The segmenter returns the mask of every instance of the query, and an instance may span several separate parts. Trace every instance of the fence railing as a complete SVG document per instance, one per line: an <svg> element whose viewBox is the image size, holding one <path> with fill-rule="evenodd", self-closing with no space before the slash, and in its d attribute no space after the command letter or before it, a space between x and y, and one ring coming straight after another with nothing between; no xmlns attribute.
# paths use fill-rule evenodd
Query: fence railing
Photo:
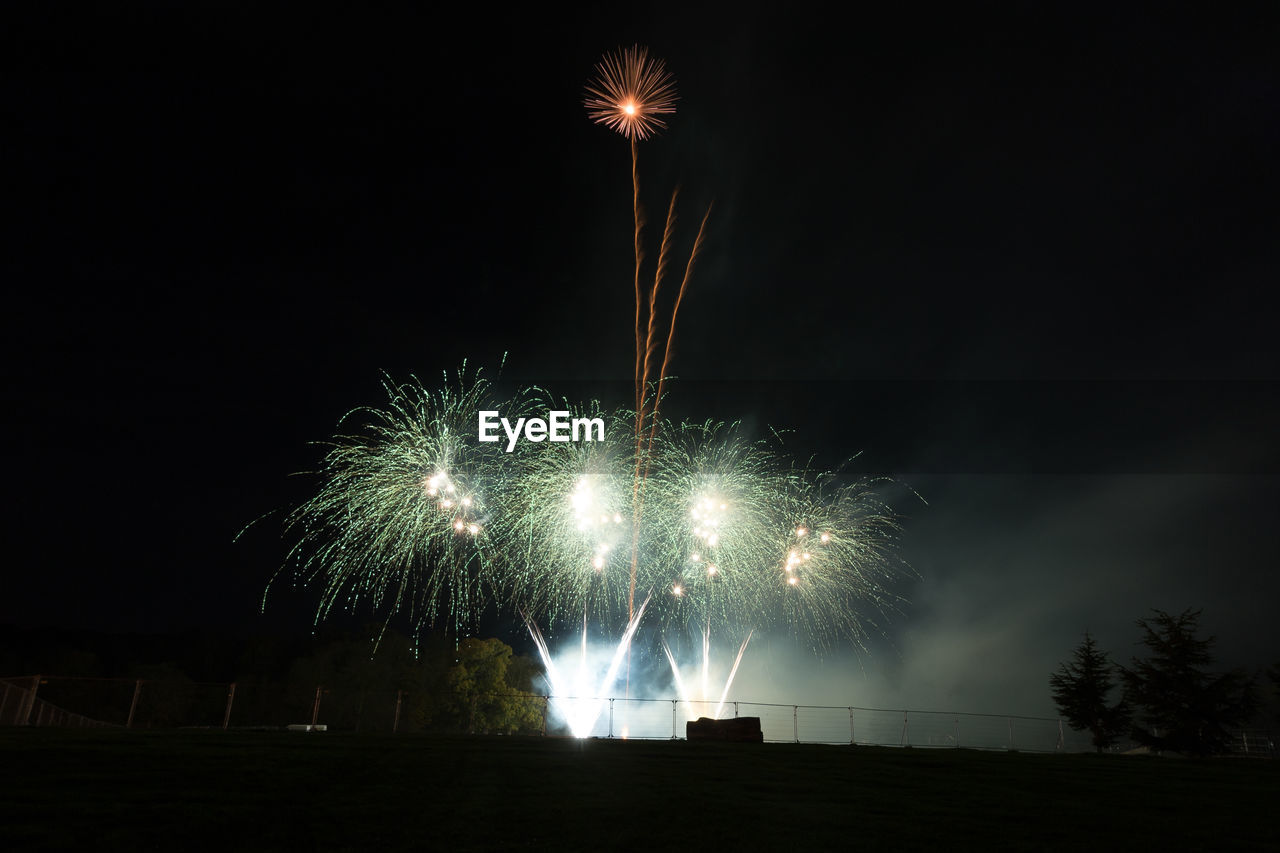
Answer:
<svg viewBox="0 0 1280 853"><path fill-rule="evenodd" d="M423 731L560 735L572 733L596 738L681 739L688 721L702 717L759 717L765 741L934 748L962 748L1040 752L1093 752L1088 734L1073 730L1058 718L970 713L734 701L705 702L666 698L579 698L531 694L518 691L468 694L269 682L218 683L135 679L83 678L39 675L0 678L0 725L145 728L284 728L291 725L318 726L337 731L404 733ZM1236 734L1232 751L1244 755L1275 757L1278 738L1268 731L1248 730Z"/></svg>
<svg viewBox="0 0 1280 853"><path fill-rule="evenodd" d="M701 716L720 717L759 717L765 741L780 742L950 748L958 747L1044 752L1093 751L1087 735L1072 730L1056 718L867 708L856 706L825 706L737 701L721 703L662 699L617 698L600 700L602 710L590 732L590 737L683 738L685 722ZM553 715L578 700L548 697Z"/></svg>
<svg viewBox="0 0 1280 853"><path fill-rule="evenodd" d="M111 725L68 710L38 697L39 677L34 677L27 686L6 681L0 681L0 725L23 725L69 727L107 727Z"/></svg>

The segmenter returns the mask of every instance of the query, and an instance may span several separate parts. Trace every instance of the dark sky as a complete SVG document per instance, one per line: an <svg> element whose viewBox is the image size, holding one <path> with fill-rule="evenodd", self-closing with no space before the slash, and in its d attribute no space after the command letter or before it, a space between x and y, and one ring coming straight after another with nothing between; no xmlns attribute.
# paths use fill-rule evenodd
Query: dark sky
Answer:
<svg viewBox="0 0 1280 853"><path fill-rule="evenodd" d="M1276 11L1263 5L1185 17L1134 11L980 14L919 9L846 21L793 5L697 12L641 8L504 12L480 4L420 18L266 12L248 4L207 4L10 21L0 156L7 210L5 370L12 487L1 623L130 631L209 629L308 631L312 593L282 596L260 615L259 598L284 549L271 523L232 543L245 522L306 497L317 449L347 409L381 400L380 373L430 379L466 360L493 367L508 352L505 377L625 404L632 362L629 150L624 140L586 120L582 88L603 51L644 43L677 75L681 100L668 132L640 147L642 197L655 222L677 183L685 251L702 212L714 200L707 241L679 320L671 414L793 429L792 446L831 465L860 452L853 470L899 477L928 501L909 505L903 552L921 574L872 655L832 657L797 671L781 638L753 658L752 698L1042 713L1050 709L1045 679L1088 629L1125 660L1148 608L1202 607L1225 664L1254 666L1276 660L1280 392L1273 301L1280 265L1280 68Z"/></svg>

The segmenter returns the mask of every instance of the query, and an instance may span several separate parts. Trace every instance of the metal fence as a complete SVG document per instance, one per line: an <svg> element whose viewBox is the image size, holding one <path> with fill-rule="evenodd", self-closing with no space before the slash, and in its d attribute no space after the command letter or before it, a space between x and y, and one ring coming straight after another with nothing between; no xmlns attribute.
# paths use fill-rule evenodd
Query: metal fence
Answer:
<svg viewBox="0 0 1280 853"><path fill-rule="evenodd" d="M39 678L31 678L26 686L8 681L0 681L0 725L22 725L68 727L106 727L111 725L69 710L37 697Z"/></svg>
<svg viewBox="0 0 1280 853"><path fill-rule="evenodd" d="M702 717L758 717L766 742L1061 752L1093 752L1088 733L1073 730L1059 718L735 701L720 703L661 698L576 698L520 693L433 694L409 690L364 689L292 683L210 683L137 679L80 678L36 675L0 679L0 725L145 728L249 728L322 727L332 731L403 733L423 731L570 735L569 719L576 719L576 734L598 738L683 739L687 722ZM1249 730L1236 733L1232 751L1241 755L1276 757L1277 738L1267 731Z"/></svg>
<svg viewBox="0 0 1280 853"><path fill-rule="evenodd" d="M225 725L234 685L133 679L80 678L36 675L0 679L0 725L153 728Z"/></svg>
<svg viewBox="0 0 1280 853"><path fill-rule="evenodd" d="M759 717L765 741L802 743L1013 750L1037 752L1093 751L1088 735L1071 730L1056 718L866 708L855 706L825 706L727 701L720 709L720 717ZM686 722L701 716L716 717L717 702L689 702L673 699L614 699L599 700L602 709L590 733L592 737L683 738ZM553 719L559 704L569 704L575 700L549 697Z"/></svg>

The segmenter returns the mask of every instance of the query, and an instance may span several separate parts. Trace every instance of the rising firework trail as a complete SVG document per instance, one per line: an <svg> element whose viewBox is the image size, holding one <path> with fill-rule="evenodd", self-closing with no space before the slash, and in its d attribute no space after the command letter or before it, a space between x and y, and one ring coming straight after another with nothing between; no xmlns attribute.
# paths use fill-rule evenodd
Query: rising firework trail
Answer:
<svg viewBox="0 0 1280 853"><path fill-rule="evenodd" d="M657 389L653 396L653 407L647 448L645 477L647 477L649 461L658 425L658 409L663 396L674 338L675 323L691 277L695 261L702 248L705 235L705 230L712 206L708 206L699 227L695 242L685 269L672 311L661 368L658 374ZM653 328L651 323L650 330L650 340L646 347L646 354L652 351L654 345L652 341ZM675 197L673 193L672 211L674 211ZM657 289L657 281L655 280L654 293ZM666 244L664 237L664 249Z"/></svg>
<svg viewBox="0 0 1280 853"><path fill-rule="evenodd" d="M663 116L674 114L677 97L674 79L661 60L650 58L647 49L636 46L606 55L596 66L596 76L588 82L585 103L590 119L622 134L630 142L634 229L635 453L632 487L632 549L628 599L628 616L633 615L638 570L640 529L643 515L644 485L649 466L645 456L652 450L653 436L651 430L647 447L645 440L646 419L655 426L662 393L649 395L651 368L658 333L656 321L658 291L667 267L674 225L677 191L672 194L653 285L649 292L647 325L643 319L645 301L641 286L643 214L640 202L638 170L638 141L648 138L667 126ZM709 207L695 242L670 321L659 386L666 374L677 315L695 259L702 244ZM628 693L630 680L630 663L628 659Z"/></svg>
<svg viewBox="0 0 1280 853"><path fill-rule="evenodd" d="M637 440L641 432L645 398L643 363L645 346L643 339L641 269L643 254L642 236L644 221L639 194L638 161L638 141L647 139L666 126L663 116L674 114L677 97L674 77L666 70L663 61L649 57L648 50L637 45L604 56L595 68L595 77L587 82L584 103L590 119L619 133L630 141L634 228L635 364L635 404ZM673 222L675 194L668 220L668 233ZM659 262L659 278L664 266Z"/></svg>

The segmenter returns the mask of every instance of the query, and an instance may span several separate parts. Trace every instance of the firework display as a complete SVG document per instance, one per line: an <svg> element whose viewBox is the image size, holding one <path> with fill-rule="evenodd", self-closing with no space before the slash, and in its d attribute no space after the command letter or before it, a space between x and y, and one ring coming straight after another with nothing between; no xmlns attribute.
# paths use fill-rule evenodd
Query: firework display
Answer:
<svg viewBox="0 0 1280 853"><path fill-rule="evenodd" d="M818 648L841 638L860 644L896 601L892 589L904 566L895 556L896 518L871 481L842 482L833 474L794 464L777 443L754 441L736 424L670 422L661 413L678 312L705 237L710 208L704 213L663 333L658 298L672 249L677 197L672 193L652 284L642 289L642 217L637 172L637 142L652 137L675 110L675 79L641 47L604 56L586 90L588 116L630 140L635 238L634 408L614 411L594 402L556 401L537 388L518 389L501 399L487 379L462 370L436 391L417 381L385 383L386 405L355 409L341 423L361 422L329 441L317 493L287 518L287 530L297 538L285 568L323 589L316 620L338 608L407 612L418 627L446 623L456 630L475 626L488 607L521 618L533 638L567 727L579 737L589 734L624 665L630 694L632 638L649 628L665 653L675 687L689 709L710 703L718 716L749 643L758 630L785 628ZM582 626L573 660L554 657L539 626ZM721 687L710 684L713 637L738 649ZM593 625L612 638L602 664L592 667L589 638ZM700 673L681 673L680 651L693 644L700 650ZM578 441L579 424L599 424L599 433ZM575 425L572 439L555 435L556 423Z"/></svg>
<svg viewBox="0 0 1280 853"><path fill-rule="evenodd" d="M776 448L748 440L735 425L660 423L641 461L633 456L630 412L606 412L596 403L574 408L573 415L605 421L605 441L518 442L510 453L500 444L477 441L477 412L496 406L488 381L462 376L435 392L416 382L386 383L387 405L354 410L343 421L364 417L359 428L330 440L317 494L288 517L288 528L299 536L289 560L304 580L323 583L319 619L336 605L406 610L425 623L471 625L489 604L546 624L582 619L608 624L627 612L630 554L635 541L640 591L652 596L648 618L661 631L703 636L722 628L736 632L782 625L819 645L836 638L864 639L871 620L895 603L889 590L900 568L893 552L895 518L868 480L837 486L830 475L793 467ZM500 403L504 412L533 411L539 394L526 388ZM633 489L637 490L643 522L634 527ZM637 468L648 473L637 485L633 477Z"/></svg>
<svg viewBox="0 0 1280 853"><path fill-rule="evenodd" d="M549 401L541 391L521 388L500 401L485 378L461 372L437 391L418 382L386 383L387 404L354 410L342 420L351 427L328 442L317 493L288 517L286 527L298 537L286 564L303 580L322 587L317 622L336 608L406 612L415 623L470 630L487 608L521 619L534 639L560 717L574 735L588 736L629 661L633 639L642 630L663 649L675 688L689 717L720 714L751 638L759 630L786 629L818 649L838 639L862 644L897 601L892 590L904 567L895 555L896 517L870 480L840 483L834 475L793 465L777 444L750 440L737 424L657 422L639 457L632 442L633 411L607 411L598 404L549 403L576 420L601 421L604 433L588 441L525 440L506 444L479 440L479 413L499 410L516 421L542 411ZM568 655L554 656L539 625L582 631ZM737 648L731 665L713 670L713 645ZM605 634L607 654L594 647L591 631ZM639 594L631 605L632 567ZM697 661L682 672L680 659Z"/></svg>

